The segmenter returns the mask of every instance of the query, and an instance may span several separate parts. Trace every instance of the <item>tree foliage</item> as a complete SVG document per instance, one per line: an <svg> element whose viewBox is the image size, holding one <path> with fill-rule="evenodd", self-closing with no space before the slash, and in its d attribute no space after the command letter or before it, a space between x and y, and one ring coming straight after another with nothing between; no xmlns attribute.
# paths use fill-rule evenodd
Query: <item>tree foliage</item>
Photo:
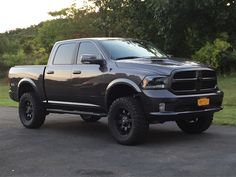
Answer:
<svg viewBox="0 0 236 177"><path fill-rule="evenodd" d="M177 0L173 1L169 0L87 0L90 2L85 7L78 9L74 3L70 7L54 12L48 13L56 19L43 22L36 26L32 26L26 29L18 29L0 34L0 65L1 73L4 73L10 67L14 65L25 64L46 64L48 56L53 45L56 41L73 38L90 37L104 36L119 37L129 37L142 39L151 41L165 52L178 57L193 58L201 62L208 64L222 72L228 70L226 66L230 64L232 68L236 68L235 60L236 54L236 2L233 0L209 0L205 1L199 0Z"/></svg>

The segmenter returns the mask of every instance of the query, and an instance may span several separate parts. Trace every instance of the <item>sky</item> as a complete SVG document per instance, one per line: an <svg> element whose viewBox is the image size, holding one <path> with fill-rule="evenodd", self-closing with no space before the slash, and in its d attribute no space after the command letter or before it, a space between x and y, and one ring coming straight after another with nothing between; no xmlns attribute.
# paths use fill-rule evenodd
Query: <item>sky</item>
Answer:
<svg viewBox="0 0 236 177"><path fill-rule="evenodd" d="M1 33L18 28L25 28L39 23L48 19L52 19L48 14L48 12L52 11L56 11L70 6L73 2L76 2L79 7L83 4L83 0L29 0L0 0L0 33Z"/></svg>

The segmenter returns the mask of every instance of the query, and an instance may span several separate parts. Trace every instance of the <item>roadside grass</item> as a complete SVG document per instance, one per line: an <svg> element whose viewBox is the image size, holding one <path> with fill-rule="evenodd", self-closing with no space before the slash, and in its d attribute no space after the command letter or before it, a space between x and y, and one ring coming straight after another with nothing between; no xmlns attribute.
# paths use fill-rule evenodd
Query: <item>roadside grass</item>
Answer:
<svg viewBox="0 0 236 177"><path fill-rule="evenodd" d="M0 80L0 106L6 106L15 107L19 104L16 102L15 102L9 98L8 92L9 88L8 84L4 81L2 80Z"/></svg>
<svg viewBox="0 0 236 177"><path fill-rule="evenodd" d="M219 76L218 81L220 89L224 91L224 100L223 104L224 108L223 111L222 111L215 113L214 123L216 124L231 125L236 125L236 72L235 74L224 76ZM0 81L0 106L4 106L17 107L18 103L13 101L9 98L8 91L9 87L7 83L5 81L1 80Z"/></svg>
<svg viewBox="0 0 236 177"><path fill-rule="evenodd" d="M219 124L223 124L228 125L228 124L232 125L236 125L236 73L234 74L225 76L221 76L217 79L220 81L218 81L220 89L224 91L224 100L223 104L224 108L223 111L221 111L217 113L215 113L215 116L214 123Z"/></svg>

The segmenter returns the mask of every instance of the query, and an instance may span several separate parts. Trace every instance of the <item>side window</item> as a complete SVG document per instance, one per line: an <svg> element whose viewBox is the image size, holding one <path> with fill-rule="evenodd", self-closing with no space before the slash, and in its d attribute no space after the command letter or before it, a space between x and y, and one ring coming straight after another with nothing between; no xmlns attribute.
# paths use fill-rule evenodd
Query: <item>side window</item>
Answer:
<svg viewBox="0 0 236 177"><path fill-rule="evenodd" d="M63 44L59 46L55 55L54 59L53 64L58 65L68 64L72 64L73 62L73 58L76 44L74 43L69 43L67 44Z"/></svg>
<svg viewBox="0 0 236 177"><path fill-rule="evenodd" d="M97 59L101 59L102 57L99 51L95 45L93 43L89 42L82 42L80 45L78 54L77 63L81 63L81 56L85 54L95 55Z"/></svg>

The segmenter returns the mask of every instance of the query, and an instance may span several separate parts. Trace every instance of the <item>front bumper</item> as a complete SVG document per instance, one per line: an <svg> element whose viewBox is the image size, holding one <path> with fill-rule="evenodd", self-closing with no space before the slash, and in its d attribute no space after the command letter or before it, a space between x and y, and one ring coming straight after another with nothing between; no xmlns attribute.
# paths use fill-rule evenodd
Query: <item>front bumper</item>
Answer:
<svg viewBox="0 0 236 177"><path fill-rule="evenodd" d="M222 91L218 91L213 93L202 94L188 95L175 95L169 91L167 90L143 90L143 94L142 94L141 98L146 115L148 116L151 121L163 122L171 120L176 120L182 118L186 118L194 116L200 116L206 114L212 114L215 112L222 110L223 93ZM200 98L209 98L210 102L211 103L207 106L198 106L196 101ZM159 109L159 105L164 103L165 107L161 110Z"/></svg>

